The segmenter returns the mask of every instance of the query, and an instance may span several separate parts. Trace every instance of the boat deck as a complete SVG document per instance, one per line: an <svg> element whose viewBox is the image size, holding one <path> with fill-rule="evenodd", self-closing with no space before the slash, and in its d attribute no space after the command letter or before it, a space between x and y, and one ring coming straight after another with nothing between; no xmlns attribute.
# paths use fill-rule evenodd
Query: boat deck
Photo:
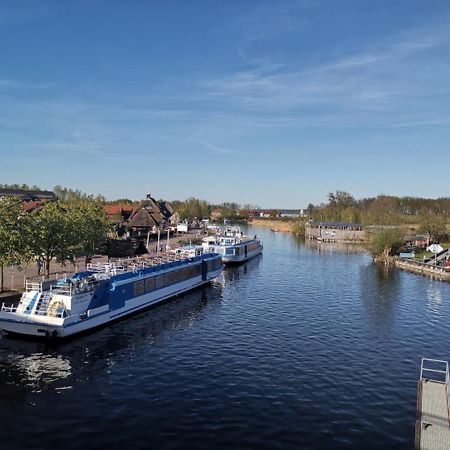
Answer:
<svg viewBox="0 0 450 450"><path fill-rule="evenodd" d="M445 450L450 449L450 423L448 399L449 367L446 361L425 359L422 359L420 379L418 385L417 417L416 428L416 444L415 446L417 450Z"/></svg>

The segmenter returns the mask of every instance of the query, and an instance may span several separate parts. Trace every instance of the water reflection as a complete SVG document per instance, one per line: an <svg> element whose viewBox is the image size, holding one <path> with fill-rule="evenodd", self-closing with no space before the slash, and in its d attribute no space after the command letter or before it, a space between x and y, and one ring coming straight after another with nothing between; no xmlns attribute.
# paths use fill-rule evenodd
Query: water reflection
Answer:
<svg viewBox="0 0 450 450"><path fill-rule="evenodd" d="M310 239L306 239L304 242L305 247L309 249L317 251L318 253L327 254L339 253L350 254L360 254L367 253L367 248L363 245L359 244L339 243L323 242L315 240Z"/></svg>
<svg viewBox="0 0 450 450"><path fill-rule="evenodd" d="M432 282L428 284L426 293L427 295L427 310L430 314L432 316L432 320L438 320L441 316L441 310L443 306L443 300L441 288L436 282Z"/></svg>
<svg viewBox="0 0 450 450"><path fill-rule="evenodd" d="M73 383L84 381L110 372L116 360L123 358L132 359L139 348L154 345L165 333L193 328L197 322L203 318L205 314L212 314L219 307L222 296L222 287L220 283L214 284L184 295L172 301L141 313L107 327L69 341L58 343L25 341L3 336L0 340L0 398L3 398L4 390L12 385L24 387L31 392L39 392L44 389L60 390L71 388Z"/></svg>
<svg viewBox="0 0 450 450"><path fill-rule="evenodd" d="M241 277L245 277L249 272L254 272L260 265L263 259L263 253L257 256L242 264L238 265L233 265L227 266L218 278L214 282L214 284L220 284L224 288L229 284L239 280Z"/></svg>
<svg viewBox="0 0 450 450"><path fill-rule="evenodd" d="M450 285L374 264L369 255L351 253L361 248L332 246L332 251L322 251L287 234L258 230L263 235L264 255L241 266L227 268L219 279L209 287L193 292L165 305L57 347L41 344L0 339L0 421L16 438L10 448L56 447L123 448L132 442L134 447L177 448L225 448L298 448L300 441L303 448L413 448L417 373L420 357L425 355L445 359L448 354L447 324L450 320ZM67 439L67 430L73 431L74 439Z"/></svg>
<svg viewBox="0 0 450 450"><path fill-rule="evenodd" d="M359 286L360 288L360 295L366 310L368 318L375 328L378 333L389 333L395 321L398 306L402 293L401 273L397 270L383 265L370 262L365 265L361 265L359 270L360 278Z"/></svg>

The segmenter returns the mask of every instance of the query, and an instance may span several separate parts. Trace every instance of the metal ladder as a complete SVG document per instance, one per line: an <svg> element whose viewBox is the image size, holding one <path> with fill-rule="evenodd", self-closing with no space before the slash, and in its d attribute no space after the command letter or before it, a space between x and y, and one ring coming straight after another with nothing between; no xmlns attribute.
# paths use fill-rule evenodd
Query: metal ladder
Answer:
<svg viewBox="0 0 450 450"><path fill-rule="evenodd" d="M47 315L47 310L52 297L52 295L51 291L43 291L40 295L40 296L37 303L36 308L34 313L38 315Z"/></svg>

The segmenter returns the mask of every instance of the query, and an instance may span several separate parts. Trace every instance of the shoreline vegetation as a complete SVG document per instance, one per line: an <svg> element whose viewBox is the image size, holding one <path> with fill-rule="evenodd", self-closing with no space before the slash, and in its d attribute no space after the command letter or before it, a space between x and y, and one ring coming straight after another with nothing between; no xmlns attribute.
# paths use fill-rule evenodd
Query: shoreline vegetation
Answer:
<svg viewBox="0 0 450 450"><path fill-rule="evenodd" d="M293 233L301 236L301 232L303 228L303 237L304 235L304 224L302 228L299 222L294 220L272 219L253 218L249 223L249 225L258 226L271 229L272 231Z"/></svg>
<svg viewBox="0 0 450 450"><path fill-rule="evenodd" d="M309 204L298 218L282 217L280 210L263 210L255 205L230 202L215 204L192 197L182 201L175 200L170 202L179 221L199 221L206 218L220 223L226 219L233 221L247 221L255 226L270 228L274 231L288 232L305 239L305 225L310 220L321 222L339 222L361 224L367 231L364 245L371 251L374 261L389 266L399 266L397 256L407 241L407 237L417 234L426 235L429 242L447 243L450 235L448 224L450 220L450 198L431 199L411 197L380 196L356 200L350 193L338 190L328 195L328 202L317 205ZM82 255L88 258L94 255L105 240L114 235L114 221L105 215L105 206L115 204L139 205L139 202L124 198L109 201L102 195L92 196L77 190L55 186L52 193L55 197L54 201L45 202L30 212L25 212L19 199L15 197L4 197L0 199L0 292L2 291L4 267L29 263L35 260L42 267L42 271L49 274L52 261L64 264ZM38 186L0 184L0 188L42 191ZM420 258L428 255L421 249L415 260L420 267Z"/></svg>

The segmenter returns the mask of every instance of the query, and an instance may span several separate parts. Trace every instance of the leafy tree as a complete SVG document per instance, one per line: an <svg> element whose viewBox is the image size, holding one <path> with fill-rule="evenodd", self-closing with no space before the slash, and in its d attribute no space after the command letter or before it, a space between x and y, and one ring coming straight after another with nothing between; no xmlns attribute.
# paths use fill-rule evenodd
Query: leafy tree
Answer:
<svg viewBox="0 0 450 450"><path fill-rule="evenodd" d="M102 195L98 194L96 197L87 194L79 190L74 190L69 188L63 187L60 185L56 185L53 189L54 193L55 193L59 200L66 202L72 202L83 199L92 199L99 203L106 203L106 198Z"/></svg>
<svg viewBox="0 0 450 450"><path fill-rule="evenodd" d="M435 241L440 242L446 240L447 236L447 229L446 225L447 221L445 217L436 214L432 214L428 213L423 215L420 219L421 224L420 231L421 232L429 234L430 238Z"/></svg>
<svg viewBox="0 0 450 450"><path fill-rule="evenodd" d="M32 214L32 220L33 238L30 243L31 250L35 256L44 260L46 273L48 277L50 273L50 264L53 258L62 263L67 259L74 260L76 253L76 248L74 244L77 239L78 231L66 211L61 202L52 202L46 204L43 209Z"/></svg>
<svg viewBox="0 0 450 450"><path fill-rule="evenodd" d="M7 189L16 189L29 190L33 190L40 191L41 190L38 186L34 185L30 187L29 185L25 184L0 184L0 188Z"/></svg>
<svg viewBox="0 0 450 450"><path fill-rule="evenodd" d="M4 287L4 267L13 264L19 264L30 259L30 254L27 241L30 236L29 223L29 216L21 209L20 199L13 197L0 198L0 292L2 292Z"/></svg>
<svg viewBox="0 0 450 450"><path fill-rule="evenodd" d="M312 203L309 203L306 209L307 215L309 218L313 218L316 208Z"/></svg>
<svg viewBox="0 0 450 450"><path fill-rule="evenodd" d="M110 226L104 213L99 205L92 199L85 198L65 203L60 201L45 204L42 210L32 214L32 223L33 235L30 244L33 254L44 261L46 274L50 275L50 264L53 259L60 263L64 264L67 260L72 262L81 254L88 256L94 255L100 244L106 240Z"/></svg>
<svg viewBox="0 0 450 450"><path fill-rule="evenodd" d="M108 235L112 228L112 225L107 218L101 206L97 201L90 199L81 199L66 206L71 219L78 229L80 239L78 243L80 252L87 256L93 256L99 250L99 246L107 239Z"/></svg>
<svg viewBox="0 0 450 450"><path fill-rule="evenodd" d="M194 198L190 198L184 201L176 201L172 202L172 206L174 210L178 215L181 220L192 220L195 218L201 219L210 217L210 205L204 200Z"/></svg>
<svg viewBox="0 0 450 450"><path fill-rule="evenodd" d="M345 191L337 190L335 194L331 193L328 194L329 204L332 206L336 206L340 208L349 208L355 206L356 202L353 196Z"/></svg>
<svg viewBox="0 0 450 450"><path fill-rule="evenodd" d="M372 249L374 256L381 256L387 258L393 255L399 251L405 240L403 231L396 228L391 229L385 229L381 230L374 235L373 242L373 247Z"/></svg>

